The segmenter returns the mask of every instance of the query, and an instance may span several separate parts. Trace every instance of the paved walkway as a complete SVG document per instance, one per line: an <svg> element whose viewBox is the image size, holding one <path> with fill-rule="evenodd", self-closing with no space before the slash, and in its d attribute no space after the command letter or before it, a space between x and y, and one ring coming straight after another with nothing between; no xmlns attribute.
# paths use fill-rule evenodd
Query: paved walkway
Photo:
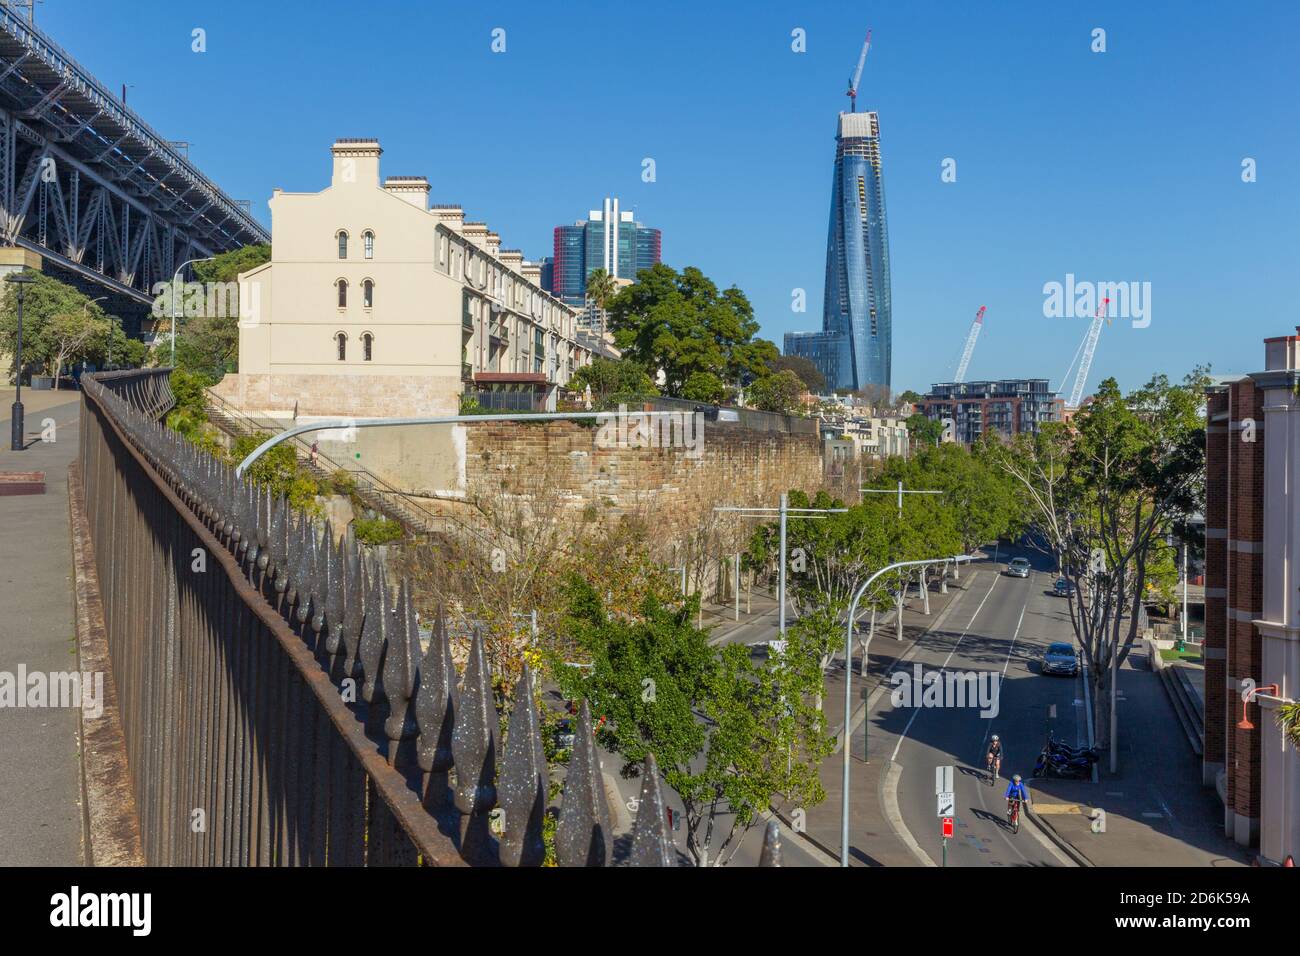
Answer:
<svg viewBox="0 0 1300 956"><path fill-rule="evenodd" d="M1134 652L1120 670L1117 706L1120 734L1117 775L1108 774L1109 757L1103 752L1099 781L1033 780L1034 803L1040 816L1096 866L1221 867L1247 865L1253 854L1223 836L1223 808L1214 789L1201 787L1201 761L1190 748L1159 675L1151 669L1145 653ZM1092 833L1093 807L1105 811L1105 833Z"/></svg>
<svg viewBox="0 0 1300 956"><path fill-rule="evenodd" d="M0 547L0 672L15 676L21 666L29 673L75 671L73 591L67 487L68 466L78 451L79 392L23 391L28 448L22 452L9 451L11 391L0 401L1 471L43 471L46 475L45 495L0 497L0 521L5 546ZM4 708L0 708L0 865L78 866L83 863L78 747L78 713L72 709ZM41 442L42 421L51 417L56 423L55 442Z"/></svg>

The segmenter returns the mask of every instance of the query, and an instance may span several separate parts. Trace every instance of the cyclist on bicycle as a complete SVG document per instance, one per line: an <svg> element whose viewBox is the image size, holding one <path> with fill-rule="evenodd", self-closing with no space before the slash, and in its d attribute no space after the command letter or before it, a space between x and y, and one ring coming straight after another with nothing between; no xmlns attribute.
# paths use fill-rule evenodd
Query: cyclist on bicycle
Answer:
<svg viewBox="0 0 1300 956"><path fill-rule="evenodd" d="M1002 757L1002 744L998 735L992 735L987 756L987 767L992 774L996 776L1000 769L1000 764Z"/></svg>
<svg viewBox="0 0 1300 956"><path fill-rule="evenodd" d="M1020 775L1015 773L1005 795L1008 803L1008 809L1010 809L1013 803L1027 803L1029 799L1027 789L1023 783Z"/></svg>

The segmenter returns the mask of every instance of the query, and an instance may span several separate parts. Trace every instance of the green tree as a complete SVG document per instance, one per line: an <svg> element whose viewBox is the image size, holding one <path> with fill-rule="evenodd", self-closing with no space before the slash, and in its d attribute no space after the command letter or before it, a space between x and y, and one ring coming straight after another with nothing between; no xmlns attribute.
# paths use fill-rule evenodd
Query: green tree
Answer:
<svg viewBox="0 0 1300 956"><path fill-rule="evenodd" d="M623 775L634 777L648 753L654 755L665 783L680 795L685 809L687 849L697 865L724 865L736 851L741 836L778 794L809 808L825 798L816 770L832 748L834 740L826 735L824 716L807 702L822 682L795 634L782 657L755 663L744 645L730 645L720 650L709 646L706 632L691 625L696 597L674 609L648 596L634 614L610 614L592 584L575 576L570 586L565 624L591 668L557 667L561 685L569 697L587 697L595 713L607 718L598 732L600 742L624 759Z"/></svg>
<svg viewBox="0 0 1300 956"><path fill-rule="evenodd" d="M195 281L203 288L178 286L174 300L169 284L155 300L154 313L162 322L162 327L169 330L172 310L176 308L182 318L177 318L176 365L189 371L201 372L216 379L237 367L239 334L239 302L238 276L271 260L271 246L259 243L222 253L212 259L193 263Z"/></svg>
<svg viewBox="0 0 1300 956"><path fill-rule="evenodd" d="M801 397L808 391L805 385L793 371L783 370L755 380L747 389L747 399L751 405L761 410L786 414L795 414L801 409Z"/></svg>
<svg viewBox="0 0 1300 956"><path fill-rule="evenodd" d="M915 404L921 401L923 396L911 389L904 391L896 397L900 404Z"/></svg>
<svg viewBox="0 0 1300 956"><path fill-rule="evenodd" d="M769 365L773 373L788 370L797 375L810 393L821 394L826 386L825 378L812 361L803 356L797 355L779 355Z"/></svg>
<svg viewBox="0 0 1300 956"><path fill-rule="evenodd" d="M932 419L920 413L915 413L907 418L905 422L908 429L909 438L913 446L930 446L939 442L943 432L943 426L940 421Z"/></svg>
<svg viewBox="0 0 1300 956"><path fill-rule="evenodd" d="M636 395L654 395L659 394L652 379L643 366L627 358L615 360L596 357L591 363L578 369L574 374L568 386L571 390L580 391L590 387L594 403L600 403L611 395L619 394Z"/></svg>
<svg viewBox="0 0 1300 956"><path fill-rule="evenodd" d="M319 491L317 482L299 464L293 448L289 443L280 443L264 453L248 470L247 474L255 483L268 487L275 496L285 495L293 507L315 513L320 510L315 498ZM266 433L259 432L237 437L231 448L228 461L236 465L271 436Z"/></svg>
<svg viewBox="0 0 1300 956"><path fill-rule="evenodd" d="M1147 384L1125 396L1112 377L1102 382L1094 398L1076 416L1070 426L1045 426L1040 436L1020 438L992 459L1012 477L1022 498L1025 517L1042 547L1056 556L1062 572L1075 586L1069 605L1071 619L1098 698L1107 691L1112 663L1121 665L1134 645L1149 578L1160 575L1164 533L1183 524L1199 507L1203 496L1205 431L1203 412L1206 371L1197 368L1179 385L1172 385L1164 375L1154 376ZM1108 708L1096 709L1097 737L1107 738Z"/></svg>
<svg viewBox="0 0 1300 956"><path fill-rule="evenodd" d="M691 374L682 389L681 397L689 400L713 403L720 403L726 398L727 390L725 383L711 372L698 371Z"/></svg>
<svg viewBox="0 0 1300 956"><path fill-rule="evenodd" d="M680 273L663 263L639 272L636 283L619 291L609 303L611 325L623 354L648 369L664 371L667 395L680 396L692 373L708 372L727 383L745 383L767 373L767 363L779 355L773 342L754 338L760 327L749 301L739 289L733 287L721 292L698 268L688 267Z"/></svg>
<svg viewBox="0 0 1300 956"><path fill-rule="evenodd" d="M599 310L604 311L617 290L617 284L614 278L603 268L597 268L588 273L585 290L587 299Z"/></svg>
<svg viewBox="0 0 1300 956"><path fill-rule="evenodd" d="M923 446L910 458L889 458L871 486L882 489L892 489L901 481L906 488L942 491L940 500L951 515L960 540L960 551L970 554L984 544L1000 537L1016 536L1019 531L1020 502L1012 483L1004 472L988 460L982 445L971 450L951 442L935 446Z"/></svg>
<svg viewBox="0 0 1300 956"><path fill-rule="evenodd" d="M23 312L23 363L54 375L84 359L89 361L102 351L110 334L111 324L98 304L75 288L40 271L28 270L26 274L35 280L25 288ZM15 356L17 332L17 296L11 283L0 288L0 349Z"/></svg>

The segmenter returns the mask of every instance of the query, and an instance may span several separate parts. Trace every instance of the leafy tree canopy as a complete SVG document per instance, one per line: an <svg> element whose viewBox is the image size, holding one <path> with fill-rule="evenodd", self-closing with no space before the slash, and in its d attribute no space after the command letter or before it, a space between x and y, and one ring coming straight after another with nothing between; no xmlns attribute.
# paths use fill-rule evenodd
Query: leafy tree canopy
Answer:
<svg viewBox="0 0 1300 956"><path fill-rule="evenodd" d="M648 369L664 370L667 392L670 396L682 396L687 381L697 372L710 373L726 383L747 383L767 373L767 364L779 355L774 343L754 337L760 328L748 299L734 286L722 291L696 267L687 267L681 273L662 263L640 272L636 283L619 291L609 302L612 329L623 354Z"/></svg>
<svg viewBox="0 0 1300 956"><path fill-rule="evenodd" d="M825 390L826 384L825 378L813 362L804 356L796 355L780 355L770 362L769 366L773 372L788 370L794 372L806 386L808 391L814 394L820 394Z"/></svg>

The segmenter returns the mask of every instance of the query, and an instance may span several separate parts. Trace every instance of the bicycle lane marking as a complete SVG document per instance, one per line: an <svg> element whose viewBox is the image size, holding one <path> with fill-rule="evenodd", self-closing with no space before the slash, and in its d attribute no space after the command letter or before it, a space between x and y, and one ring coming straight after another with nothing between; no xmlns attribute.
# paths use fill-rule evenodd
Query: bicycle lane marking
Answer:
<svg viewBox="0 0 1300 956"><path fill-rule="evenodd" d="M979 614L1001 577L999 575L994 577L992 584L959 637L953 646L938 673L941 677L946 670L949 663L977 618ZM913 723L924 708L914 706L912 715L899 736L898 741L891 756L891 762L895 761Z"/></svg>

